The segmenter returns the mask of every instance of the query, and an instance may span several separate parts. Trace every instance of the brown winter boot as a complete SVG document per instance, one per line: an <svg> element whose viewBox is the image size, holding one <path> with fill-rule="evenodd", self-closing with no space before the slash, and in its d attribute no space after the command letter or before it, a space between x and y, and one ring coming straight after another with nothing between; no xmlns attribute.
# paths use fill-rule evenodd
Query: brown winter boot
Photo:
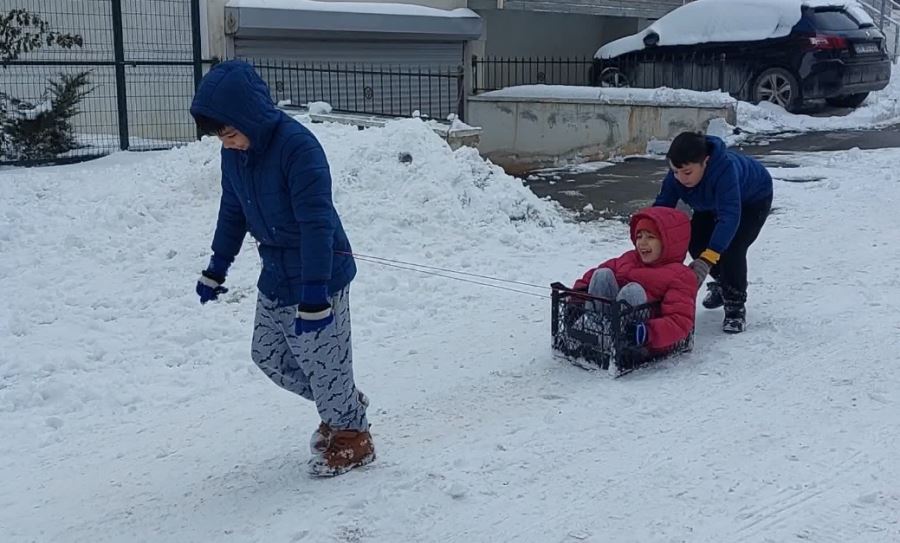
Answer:
<svg viewBox="0 0 900 543"><path fill-rule="evenodd" d="M310 450L311 454L321 454L327 449L332 437L333 431L329 425L323 421L313 433L310 440Z"/></svg>
<svg viewBox="0 0 900 543"><path fill-rule="evenodd" d="M322 453L329 447L333 432L332 428L324 422L321 422L317 429L313 433L310 439L310 451L313 455ZM367 409L369 405L369 398L361 391L357 391L359 402Z"/></svg>
<svg viewBox="0 0 900 543"><path fill-rule="evenodd" d="M312 456L309 461L308 468L311 475L319 477L330 477L340 475L354 468L361 467L374 461L376 457L371 435L368 431L340 430L333 432L329 445L322 454Z"/></svg>

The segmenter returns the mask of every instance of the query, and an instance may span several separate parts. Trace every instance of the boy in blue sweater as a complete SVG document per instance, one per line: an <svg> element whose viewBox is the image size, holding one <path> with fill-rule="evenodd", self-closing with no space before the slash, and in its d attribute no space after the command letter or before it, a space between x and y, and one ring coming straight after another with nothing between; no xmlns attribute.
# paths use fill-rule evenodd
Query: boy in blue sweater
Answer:
<svg viewBox="0 0 900 543"><path fill-rule="evenodd" d="M368 400L355 386L352 367L349 285L356 273L351 247L333 203L330 172L325 153L312 133L274 106L267 86L250 65L236 60L217 64L202 80L192 102L191 113L202 132L217 135L224 145L221 152L222 192L209 265L202 273L195 290L203 304L228 291L222 285L248 231L256 240L262 263L251 354L255 363L275 384L316 404L321 421L310 442L309 472L317 476L334 476L376 459L366 414Z"/></svg>
<svg viewBox="0 0 900 543"><path fill-rule="evenodd" d="M667 155L670 171L664 180L654 206L675 207L680 199L693 209L689 250L694 261L690 264L701 286L709 273L714 280L707 285L708 293L703 302L704 308L713 309L725 305L724 332L740 334L746 327L747 271L747 250L756 239L771 209L773 194L772 178L763 165L752 158L728 149L721 139L686 131L674 139Z"/></svg>

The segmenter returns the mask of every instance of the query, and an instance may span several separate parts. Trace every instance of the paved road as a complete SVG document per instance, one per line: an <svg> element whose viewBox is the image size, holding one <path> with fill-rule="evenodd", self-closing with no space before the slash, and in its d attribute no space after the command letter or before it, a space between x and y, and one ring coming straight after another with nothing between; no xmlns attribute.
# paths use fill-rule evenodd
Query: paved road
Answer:
<svg viewBox="0 0 900 543"><path fill-rule="evenodd" d="M569 209L581 212L589 203L594 211L583 212L580 216L583 220L591 220L600 216L608 218L628 217L633 211L650 203L659 190L659 184L667 172L665 160L636 158L593 172L579 173L567 171L537 172L529 177L528 185L539 196L549 196ZM765 164L767 154L806 151L831 151L848 150L853 148L870 149L900 147L900 125L877 130L859 130L771 137L767 142L748 143L739 147L743 152L759 157Z"/></svg>

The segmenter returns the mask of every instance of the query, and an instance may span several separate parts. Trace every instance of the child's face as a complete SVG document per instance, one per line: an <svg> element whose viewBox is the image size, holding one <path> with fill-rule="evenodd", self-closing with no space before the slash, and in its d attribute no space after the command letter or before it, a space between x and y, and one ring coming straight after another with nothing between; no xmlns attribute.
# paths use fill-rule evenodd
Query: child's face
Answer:
<svg viewBox="0 0 900 543"><path fill-rule="evenodd" d="M643 264L649 264L654 262L660 258L662 250L662 245L661 240L652 233L646 230L641 230L636 233L635 246Z"/></svg>
<svg viewBox="0 0 900 543"><path fill-rule="evenodd" d="M698 185L702 179L708 163L709 157L706 157L701 163L688 163L677 169L670 161L669 165L672 170L677 181L687 188L692 188Z"/></svg>
<svg viewBox="0 0 900 543"><path fill-rule="evenodd" d="M217 135L222 142L223 146L227 149L245 151L250 148L250 141L243 133L231 126L227 126L217 133Z"/></svg>

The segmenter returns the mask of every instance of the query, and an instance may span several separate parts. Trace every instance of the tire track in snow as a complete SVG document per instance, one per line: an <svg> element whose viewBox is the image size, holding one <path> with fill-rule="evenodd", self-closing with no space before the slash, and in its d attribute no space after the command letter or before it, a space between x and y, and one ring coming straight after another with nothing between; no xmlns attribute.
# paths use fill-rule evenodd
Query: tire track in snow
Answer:
<svg viewBox="0 0 900 543"><path fill-rule="evenodd" d="M734 373L728 386L720 387L714 392L696 390L707 385L703 382L683 391L680 402L669 411L674 415L665 418L665 427L677 428L680 435L692 435L701 433L702 427L718 415L711 415L724 399L738 397L751 392L761 384L775 383L802 383L810 387L814 386L801 378L807 376L826 356L835 354L835 343L824 344L815 349L809 349L807 345L796 341L787 351L779 350L780 359L791 362L786 364L774 364L761 371L739 371ZM608 477L603 486L603 493L607 495L625 485L655 485L653 473L670 472L677 469L685 457L702 450L702 445L695 445L690 442L678 441L670 444L666 454L652 457L648 461L632 464ZM509 540L526 540L538 532L547 519L540 522L517 524L516 535ZM860 339L858 331L853 331L834 323L834 330L831 336L837 345L854 345L857 343L841 341L851 336ZM801 492L793 499L800 500L795 504L785 503L782 507L786 510L791 510L828 491L824 489L812 494ZM634 435L645 436L652 434L651 427L658 428L659 420L636 419L635 423L643 425L637 428ZM507 387L502 385L501 392L483 385L475 397L513 397L504 391ZM564 526L568 520L582 518L575 510L555 517ZM520 379L508 385L520 389L526 384ZM637 486L629 490L631 495L639 495L643 492ZM776 514L764 515L758 522L763 523L768 517L777 520ZM736 349L740 352L745 352L754 345L744 345ZM853 467L846 465L850 458L839 466L846 466L836 476ZM577 478L560 475L561 479L577 482ZM545 379L546 375L534 374L537 379ZM788 501L793 494L783 498ZM570 489L577 494L577 488ZM687 381L681 379L679 385ZM736 367L729 364L728 369Z"/></svg>
<svg viewBox="0 0 900 543"><path fill-rule="evenodd" d="M829 471L830 475L800 489L782 489L777 496L760 507L756 507L738 515L738 519L744 521L742 526L737 529L733 535L739 537L734 541L750 541L778 526L784 519L784 515L793 514L798 509L809 509L822 495L834 490L839 482L846 480L849 476L856 475L869 465L865 460L866 456L861 451L857 451ZM849 541L846 537L835 538L831 540L838 542Z"/></svg>

